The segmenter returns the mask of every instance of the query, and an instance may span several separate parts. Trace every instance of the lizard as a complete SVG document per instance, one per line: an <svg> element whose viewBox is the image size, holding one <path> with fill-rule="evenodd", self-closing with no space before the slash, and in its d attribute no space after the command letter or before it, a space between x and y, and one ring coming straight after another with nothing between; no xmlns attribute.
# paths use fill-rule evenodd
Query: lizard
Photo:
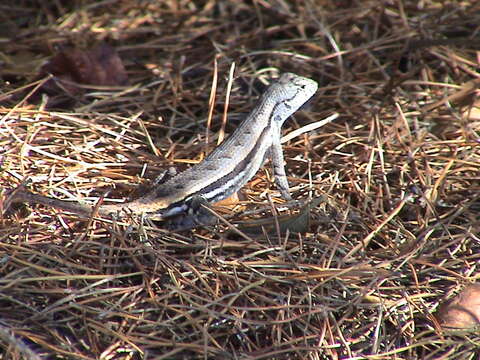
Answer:
<svg viewBox="0 0 480 360"><path fill-rule="evenodd" d="M266 89L250 113L240 124L237 129L202 161L156 186L138 199L118 204L102 204L97 206L63 200L41 195L22 189L13 192L11 202L18 202L47 205L80 215L89 217L97 215L108 216L143 215L152 220L178 219L172 222L174 229L188 229L210 222L208 216L202 211L203 205L220 201L235 193L255 175L268 156L271 158L276 184L284 200L292 200L284 167L284 160L281 142L281 128L286 120L317 92L318 85L314 80L291 73L284 73Z"/></svg>

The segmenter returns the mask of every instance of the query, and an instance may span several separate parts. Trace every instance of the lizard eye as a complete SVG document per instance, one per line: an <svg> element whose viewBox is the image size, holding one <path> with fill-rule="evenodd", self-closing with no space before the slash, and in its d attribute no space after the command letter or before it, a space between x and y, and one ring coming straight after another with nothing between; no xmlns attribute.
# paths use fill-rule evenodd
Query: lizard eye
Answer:
<svg viewBox="0 0 480 360"><path fill-rule="evenodd" d="M305 84L304 83L300 83L296 85L302 89L305 89Z"/></svg>

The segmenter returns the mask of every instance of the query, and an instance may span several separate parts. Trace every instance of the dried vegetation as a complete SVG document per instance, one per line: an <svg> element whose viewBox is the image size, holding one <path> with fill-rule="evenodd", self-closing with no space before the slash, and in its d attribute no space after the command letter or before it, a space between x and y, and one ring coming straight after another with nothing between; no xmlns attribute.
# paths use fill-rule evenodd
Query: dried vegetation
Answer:
<svg viewBox="0 0 480 360"><path fill-rule="evenodd" d="M0 234L0 342L4 349L1 359L42 358L94 359L188 359L192 358L287 359L477 359L480 343L478 332L444 330L434 315L440 304L477 279L480 256L480 111L478 103L480 31L480 5L475 1L261 1L31 1L0 4L2 43L0 103L0 206L5 206L9 191L28 179L31 191L57 197L93 201L110 189L107 198L124 199L144 190L161 171L172 165L182 170L214 147L222 125L228 74L232 63L236 64L225 132L230 133L271 77L287 70L318 80L321 89L308 108L286 123L285 133L338 112L339 118L321 129L290 140L284 147L294 197L322 199L309 214L308 231L286 234L273 230L250 234L235 232L223 225L177 235L144 223L132 225L97 220L85 221L71 214L40 206L18 206L2 212ZM42 86L50 79L39 68L62 49L87 49L106 41L117 51L130 80L126 86L85 86L79 92L60 86L55 92ZM245 200L226 210L232 224L244 220L246 211L262 208L259 218L271 217L269 197L278 202L267 165L244 189ZM208 127L209 100L214 74L219 75L212 120Z"/></svg>

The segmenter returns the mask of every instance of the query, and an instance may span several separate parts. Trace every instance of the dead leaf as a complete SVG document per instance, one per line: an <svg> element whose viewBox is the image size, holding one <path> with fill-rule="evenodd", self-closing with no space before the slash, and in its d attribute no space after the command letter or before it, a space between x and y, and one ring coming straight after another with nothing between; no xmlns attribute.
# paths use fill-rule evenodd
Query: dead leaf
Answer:
<svg viewBox="0 0 480 360"><path fill-rule="evenodd" d="M121 60L114 48L104 43L103 43L89 50L83 50L75 48L66 48L57 54L44 65L41 69L38 78L42 78L50 74L54 77L48 81L39 89L39 93L43 91L51 95L67 93L72 96L82 94L85 88L89 85L96 86L117 86L126 85L128 78L125 69ZM83 85L87 86L79 86L79 84Z"/></svg>
<svg viewBox="0 0 480 360"><path fill-rule="evenodd" d="M442 305L440 307L437 313L437 317L442 327L446 328L469 329L477 327L480 327L480 284L474 284L467 287L454 298Z"/></svg>
<svg viewBox="0 0 480 360"><path fill-rule="evenodd" d="M237 205L240 201L238 192L236 192L229 197L223 200L219 201L215 203L215 206L232 206Z"/></svg>
<svg viewBox="0 0 480 360"><path fill-rule="evenodd" d="M466 108L464 112L463 110L463 114L465 118L466 119L470 121L479 121L480 119L480 101L475 101L472 105Z"/></svg>
<svg viewBox="0 0 480 360"><path fill-rule="evenodd" d="M277 216L276 218L272 216L268 218L257 220L251 220L243 222L238 226L240 230L250 234L258 234L263 233L262 228L266 230L267 232L275 229L276 221L278 222L281 233L285 233L287 230L291 233L307 233L310 227L310 222L311 210L320 204L324 199L323 197L319 197L307 202L300 208L298 213Z"/></svg>

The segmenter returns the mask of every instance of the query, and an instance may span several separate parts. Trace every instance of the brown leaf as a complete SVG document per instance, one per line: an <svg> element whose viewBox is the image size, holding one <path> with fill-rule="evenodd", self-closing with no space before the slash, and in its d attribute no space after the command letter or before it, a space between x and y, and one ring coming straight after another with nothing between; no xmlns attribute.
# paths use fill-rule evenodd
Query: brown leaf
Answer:
<svg viewBox="0 0 480 360"><path fill-rule="evenodd" d="M311 210L320 204L324 199L321 197L312 199L301 206L298 213L294 214L280 215L276 217L270 217L258 220L249 220L239 224L239 228L243 231L250 234L259 234L263 232L262 227L267 231L271 231L275 229L277 220L281 233L285 233L287 230L291 233L303 233L308 232L310 225Z"/></svg>
<svg viewBox="0 0 480 360"><path fill-rule="evenodd" d="M467 287L454 298L441 306L440 307L437 313L437 317L442 327L448 328L469 329L480 325L480 284L474 284Z"/></svg>
<svg viewBox="0 0 480 360"><path fill-rule="evenodd" d="M76 85L79 84L102 86L113 86L126 85L128 78L124 66L115 49L107 44L103 43L89 50L82 50L74 48L67 48L60 52L44 65L40 72L40 78L51 73L55 78L47 82L41 89L51 94L55 94L66 91L71 95L76 95L83 92L82 88Z"/></svg>
<svg viewBox="0 0 480 360"><path fill-rule="evenodd" d="M467 120L472 121L479 121L480 119L480 101L477 100L470 106L465 109L465 111L463 111L463 114Z"/></svg>
<svg viewBox="0 0 480 360"><path fill-rule="evenodd" d="M232 206L237 205L240 201L239 195L238 192L236 192L229 197L225 199L215 203L215 206Z"/></svg>

